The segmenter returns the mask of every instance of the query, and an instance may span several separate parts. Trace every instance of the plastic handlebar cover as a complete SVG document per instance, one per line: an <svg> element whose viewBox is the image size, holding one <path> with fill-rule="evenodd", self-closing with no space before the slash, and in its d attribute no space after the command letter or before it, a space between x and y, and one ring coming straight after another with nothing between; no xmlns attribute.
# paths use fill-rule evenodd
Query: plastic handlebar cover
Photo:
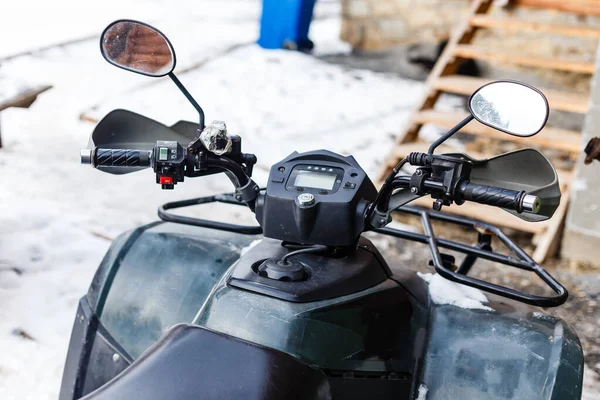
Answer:
<svg viewBox="0 0 600 400"><path fill-rule="evenodd" d="M150 158L150 151L145 150L117 149L97 149L94 156L94 165L97 167L101 166L106 167L135 167L133 168L148 167L151 165Z"/></svg>

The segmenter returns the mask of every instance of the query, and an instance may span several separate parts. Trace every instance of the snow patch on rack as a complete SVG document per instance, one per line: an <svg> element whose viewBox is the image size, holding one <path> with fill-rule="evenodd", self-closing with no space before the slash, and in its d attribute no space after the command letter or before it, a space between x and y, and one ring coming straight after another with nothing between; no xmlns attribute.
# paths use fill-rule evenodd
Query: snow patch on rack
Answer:
<svg viewBox="0 0 600 400"><path fill-rule="evenodd" d="M428 389L424 384L422 384L419 386L418 393L416 400L426 400Z"/></svg>
<svg viewBox="0 0 600 400"><path fill-rule="evenodd" d="M429 284L429 291L431 299L435 304L447 304L456 306L465 309L478 309L492 311L494 310L482 303L488 303L488 299L480 290L473 288L445 279L439 274L424 273L416 272L419 277Z"/></svg>
<svg viewBox="0 0 600 400"><path fill-rule="evenodd" d="M557 318L547 314L540 312L533 312L532 315L533 318L545 321L547 321L555 323L557 320Z"/></svg>

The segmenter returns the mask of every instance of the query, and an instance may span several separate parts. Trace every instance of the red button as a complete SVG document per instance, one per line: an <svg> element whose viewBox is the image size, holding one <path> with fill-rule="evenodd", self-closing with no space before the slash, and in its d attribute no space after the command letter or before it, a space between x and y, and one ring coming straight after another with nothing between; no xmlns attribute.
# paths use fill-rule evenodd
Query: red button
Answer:
<svg viewBox="0 0 600 400"><path fill-rule="evenodd" d="M162 176L159 179L159 183L162 184L173 184L173 179L172 177Z"/></svg>

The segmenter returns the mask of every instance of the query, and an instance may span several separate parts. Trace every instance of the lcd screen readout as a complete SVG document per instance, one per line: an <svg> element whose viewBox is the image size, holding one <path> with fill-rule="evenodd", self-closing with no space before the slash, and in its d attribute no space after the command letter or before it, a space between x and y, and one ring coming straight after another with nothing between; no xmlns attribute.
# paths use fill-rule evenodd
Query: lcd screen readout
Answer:
<svg viewBox="0 0 600 400"><path fill-rule="evenodd" d="M304 187L320 189L328 190L332 190L334 186L336 178L336 175L327 173L308 171L298 171L294 184L294 186L299 187Z"/></svg>

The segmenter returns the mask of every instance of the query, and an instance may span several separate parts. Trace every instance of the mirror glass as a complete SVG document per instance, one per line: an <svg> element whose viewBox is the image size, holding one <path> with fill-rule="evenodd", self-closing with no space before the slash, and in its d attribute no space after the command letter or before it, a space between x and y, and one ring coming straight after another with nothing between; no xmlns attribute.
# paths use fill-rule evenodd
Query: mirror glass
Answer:
<svg viewBox="0 0 600 400"><path fill-rule="evenodd" d="M169 74L175 68L175 55L172 46L164 35L150 26L134 21L117 21L107 27L101 38L101 49L103 57L112 64L128 70L150 76L159 77Z"/></svg>
<svg viewBox="0 0 600 400"><path fill-rule="evenodd" d="M494 82L481 88L473 94L469 102L470 113L480 122L491 127L513 135L526 137L536 134L545 126L549 113L548 102L542 93L526 85L516 82Z"/></svg>

